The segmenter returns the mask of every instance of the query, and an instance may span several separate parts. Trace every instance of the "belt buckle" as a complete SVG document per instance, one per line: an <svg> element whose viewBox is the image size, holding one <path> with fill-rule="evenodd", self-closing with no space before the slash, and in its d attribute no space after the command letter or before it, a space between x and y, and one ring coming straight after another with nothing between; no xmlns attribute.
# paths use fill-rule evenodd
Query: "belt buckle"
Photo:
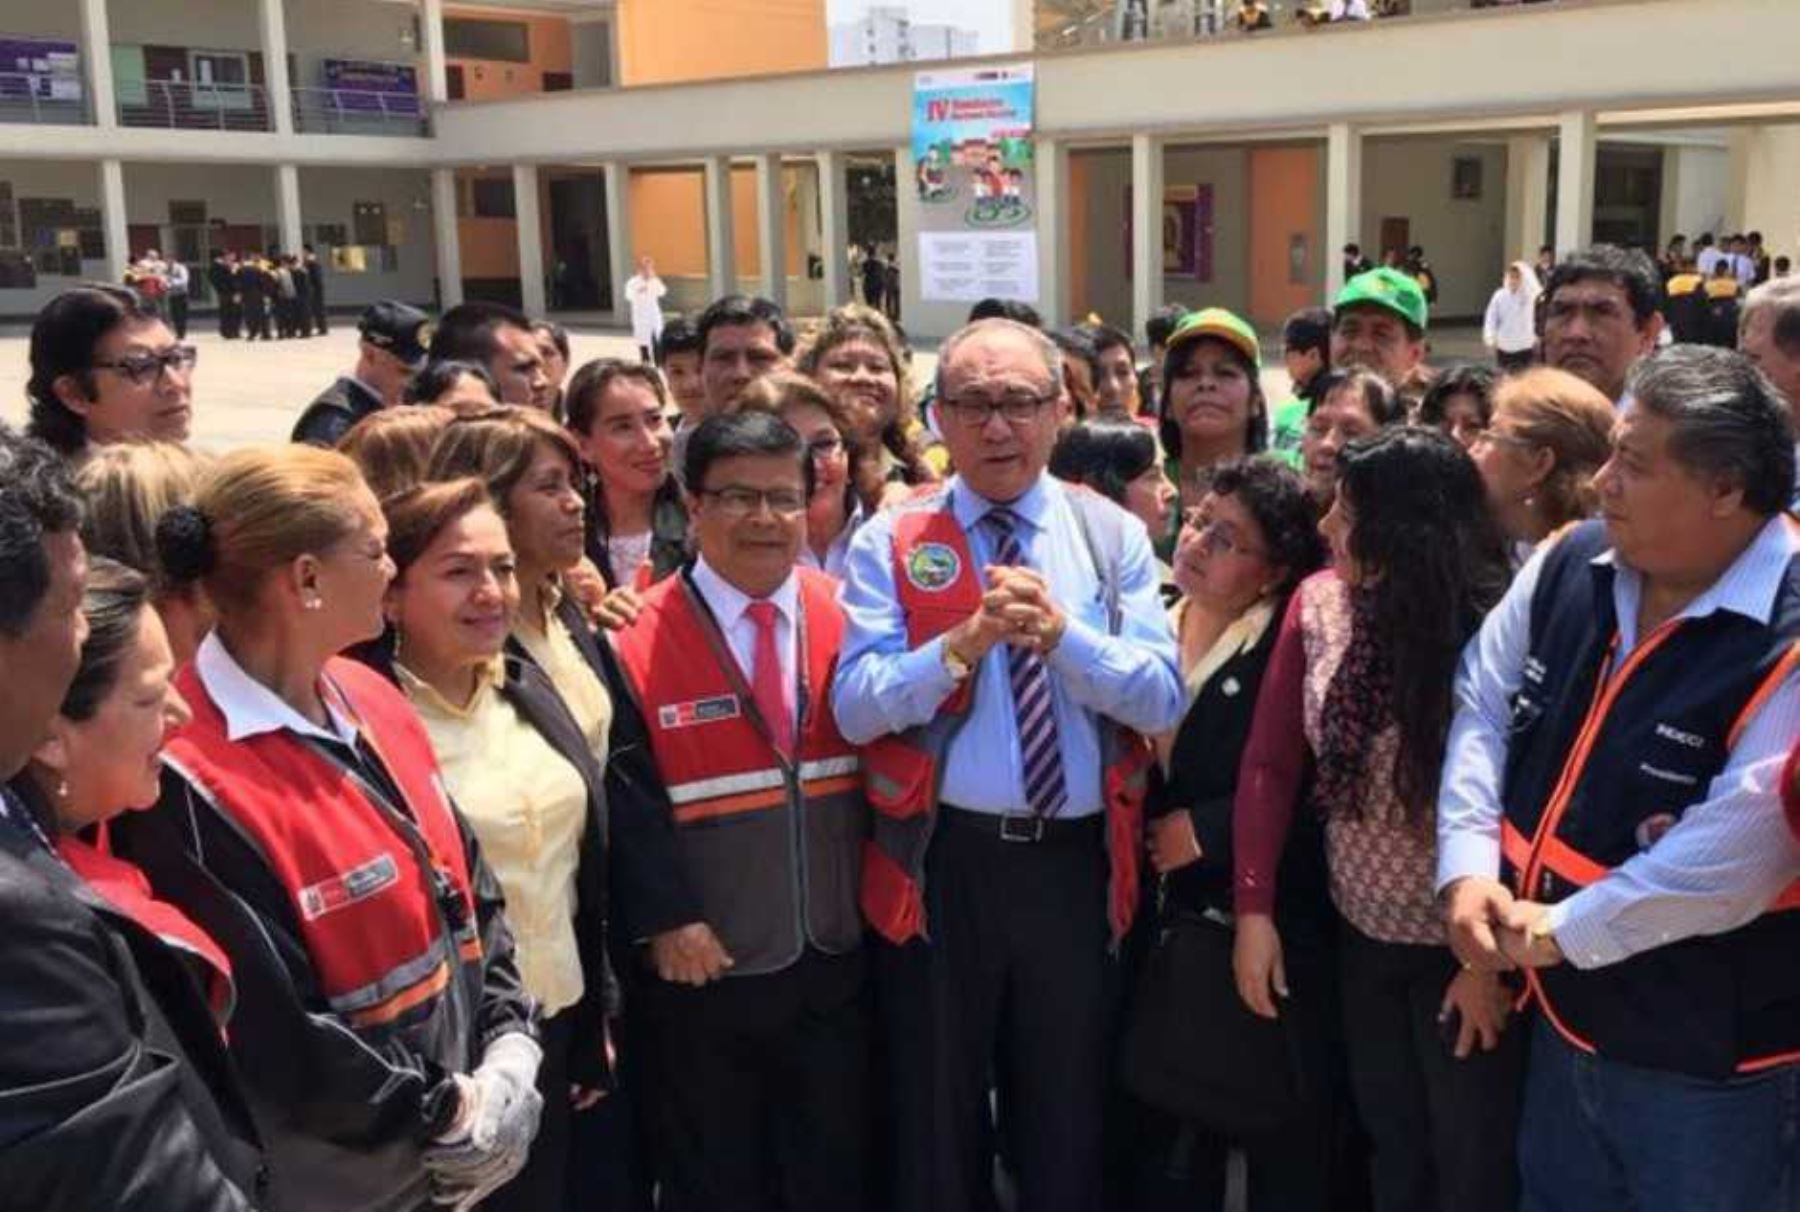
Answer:
<svg viewBox="0 0 1800 1212"><path fill-rule="evenodd" d="M1007 814L1000 817L999 836L1002 841L1017 843L1037 843L1043 840L1045 823L1043 818L1034 814Z"/></svg>

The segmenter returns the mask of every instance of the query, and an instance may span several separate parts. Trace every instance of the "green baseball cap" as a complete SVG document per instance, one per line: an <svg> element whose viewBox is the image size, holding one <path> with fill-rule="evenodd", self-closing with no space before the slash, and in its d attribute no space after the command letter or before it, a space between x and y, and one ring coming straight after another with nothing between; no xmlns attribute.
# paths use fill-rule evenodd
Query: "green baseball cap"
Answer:
<svg viewBox="0 0 1800 1212"><path fill-rule="evenodd" d="M1167 341L1165 348L1168 352L1202 338L1219 339L1238 350L1260 371L1261 365L1259 340L1253 327L1236 314L1226 309L1214 307L1190 313L1181 319Z"/></svg>
<svg viewBox="0 0 1800 1212"><path fill-rule="evenodd" d="M1360 304L1373 305L1390 311L1422 332L1428 327L1428 304L1422 288L1412 277L1397 269L1384 266L1363 273L1349 280L1338 294L1334 306L1334 313L1340 313L1347 307Z"/></svg>

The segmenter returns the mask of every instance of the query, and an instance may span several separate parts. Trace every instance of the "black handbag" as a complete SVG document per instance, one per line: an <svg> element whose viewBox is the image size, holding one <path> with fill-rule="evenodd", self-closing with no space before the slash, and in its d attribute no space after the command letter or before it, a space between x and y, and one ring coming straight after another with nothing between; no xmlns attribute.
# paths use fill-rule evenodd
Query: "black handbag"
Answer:
<svg viewBox="0 0 1800 1212"><path fill-rule="evenodd" d="M1232 1138L1257 1137L1283 1128L1301 1108L1305 1095L1294 1034L1285 1018L1271 1021L1254 1015L1238 997L1233 970L1234 929L1223 918L1182 910L1166 914L1141 969L1123 1041L1120 1075L1127 1089L1148 1104Z"/></svg>

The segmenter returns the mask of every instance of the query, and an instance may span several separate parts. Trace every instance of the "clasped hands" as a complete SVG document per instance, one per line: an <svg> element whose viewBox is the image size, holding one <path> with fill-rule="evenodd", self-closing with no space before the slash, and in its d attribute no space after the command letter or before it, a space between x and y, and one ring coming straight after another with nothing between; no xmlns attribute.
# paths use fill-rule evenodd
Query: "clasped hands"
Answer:
<svg viewBox="0 0 1800 1212"><path fill-rule="evenodd" d="M944 635L945 647L973 667L997 644L1005 643L1046 656L1055 649L1066 631L1067 618L1051 597L1047 580L1036 570L1017 566L991 565L986 570L987 588L977 611Z"/></svg>
<svg viewBox="0 0 1800 1212"><path fill-rule="evenodd" d="M474 1071L452 1076L460 1098L454 1123L424 1153L424 1163L431 1176L431 1203L465 1212L518 1174L524 1166L537 1131L543 1100L536 1087L537 1071L542 1060L540 1045L523 1033L506 1033L490 1043Z"/></svg>
<svg viewBox="0 0 1800 1212"><path fill-rule="evenodd" d="M1450 884L1444 894L1451 948L1467 969L1492 972L1550 967L1563 962L1564 956L1546 924L1549 905L1518 899L1501 881L1480 877L1465 877Z"/></svg>

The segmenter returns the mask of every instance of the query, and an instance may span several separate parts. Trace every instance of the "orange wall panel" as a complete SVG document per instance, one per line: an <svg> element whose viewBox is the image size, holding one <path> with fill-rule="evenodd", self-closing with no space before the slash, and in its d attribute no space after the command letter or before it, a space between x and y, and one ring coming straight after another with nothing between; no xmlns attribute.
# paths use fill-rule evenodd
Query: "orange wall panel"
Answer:
<svg viewBox="0 0 1800 1212"><path fill-rule="evenodd" d="M544 92L543 77L545 72L571 73L572 53L570 24L567 18L527 14L512 10L457 7L444 10L446 17L484 18L526 23L529 27L530 62L522 63L449 57L447 63L463 68L465 100L489 100Z"/></svg>
<svg viewBox="0 0 1800 1212"><path fill-rule="evenodd" d="M828 64L825 0L618 0L617 30L621 84L626 86L820 69Z"/></svg>
<svg viewBox="0 0 1800 1212"><path fill-rule="evenodd" d="M637 170L630 175L630 214L634 256L652 256L661 275L703 278L707 273L707 261L704 180L701 170Z"/></svg>
<svg viewBox="0 0 1800 1212"><path fill-rule="evenodd" d="M1290 312L1316 303L1324 276L1323 217L1317 210L1321 164L1320 150L1314 147L1252 149L1249 158L1250 206L1250 320L1260 326L1278 326ZM1304 243L1305 262L1296 282L1292 261L1297 241Z"/></svg>

